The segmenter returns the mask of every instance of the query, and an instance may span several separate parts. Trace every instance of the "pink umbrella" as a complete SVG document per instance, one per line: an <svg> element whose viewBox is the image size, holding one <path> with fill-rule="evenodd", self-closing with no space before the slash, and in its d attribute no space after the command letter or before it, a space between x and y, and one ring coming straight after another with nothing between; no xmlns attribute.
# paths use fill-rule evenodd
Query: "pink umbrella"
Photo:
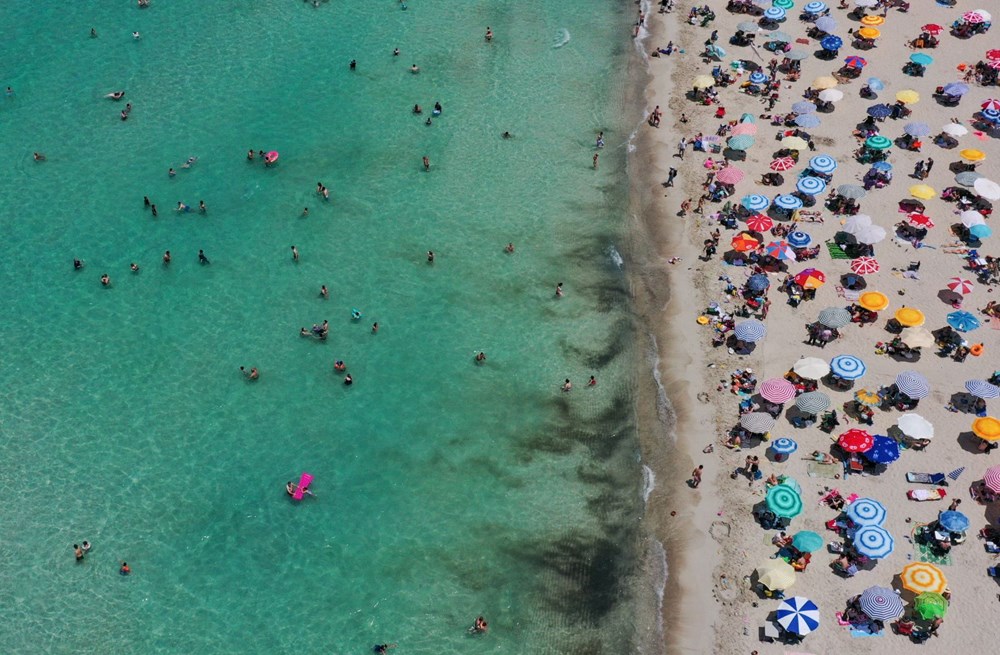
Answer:
<svg viewBox="0 0 1000 655"><path fill-rule="evenodd" d="M989 468L984 475L983 480L986 486L994 492L1000 492L1000 465Z"/></svg>
<svg viewBox="0 0 1000 655"><path fill-rule="evenodd" d="M747 226L752 230L758 232L764 232L770 230L773 226L773 222L771 218L765 215L759 214L754 214L746 219Z"/></svg>
<svg viewBox="0 0 1000 655"><path fill-rule="evenodd" d="M911 224L919 227L930 228L934 227L934 223L930 217L923 214L912 213L908 215L908 219Z"/></svg>
<svg viewBox="0 0 1000 655"><path fill-rule="evenodd" d="M755 135L757 132L757 126L753 123L746 122L738 124L731 129L730 134L735 135Z"/></svg>
<svg viewBox="0 0 1000 655"><path fill-rule="evenodd" d="M866 256L862 256L851 261L850 267L853 272L860 275L864 275L876 273L880 270L880 266L878 262L874 257Z"/></svg>
<svg viewBox="0 0 1000 655"><path fill-rule="evenodd" d="M796 394L796 390L794 385L788 381L782 378L773 378L762 383L759 389L759 395L770 402L782 404L794 398Z"/></svg>
<svg viewBox="0 0 1000 655"><path fill-rule="evenodd" d="M716 173L716 179L724 184L735 185L742 181L745 177L745 172L738 168L731 166L727 166Z"/></svg>
<svg viewBox="0 0 1000 655"><path fill-rule="evenodd" d="M782 157L772 161L769 166L770 170L778 172L784 172L789 170L796 165L796 161L791 157Z"/></svg>
<svg viewBox="0 0 1000 655"><path fill-rule="evenodd" d="M963 14L962 19L966 22L970 24L977 24L986 22L984 16L977 11L970 11Z"/></svg>
<svg viewBox="0 0 1000 655"><path fill-rule="evenodd" d="M985 110L990 109L1000 111L1000 99L990 98L985 101L981 104L981 108Z"/></svg>
<svg viewBox="0 0 1000 655"><path fill-rule="evenodd" d="M970 280L957 277L953 277L948 281L947 286L949 289L963 296L973 291L973 282Z"/></svg>

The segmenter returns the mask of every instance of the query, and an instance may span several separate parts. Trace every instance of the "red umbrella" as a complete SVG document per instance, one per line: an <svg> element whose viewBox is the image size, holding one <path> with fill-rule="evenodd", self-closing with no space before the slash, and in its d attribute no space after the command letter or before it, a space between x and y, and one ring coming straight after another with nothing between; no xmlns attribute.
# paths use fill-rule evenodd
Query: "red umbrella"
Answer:
<svg viewBox="0 0 1000 655"><path fill-rule="evenodd" d="M760 242L755 238L745 233L741 233L732 240L732 246L734 250L741 252L745 252L754 250L760 246Z"/></svg>
<svg viewBox="0 0 1000 655"><path fill-rule="evenodd" d="M773 222L771 218L762 214L754 214L746 219L747 226L751 229L758 232L764 232L770 230L773 226Z"/></svg>
<svg viewBox="0 0 1000 655"><path fill-rule="evenodd" d="M990 98L985 101L981 104L981 108L985 110L987 109L991 109L1000 111L1000 99Z"/></svg>
<svg viewBox="0 0 1000 655"><path fill-rule="evenodd" d="M878 262L874 257L866 256L862 256L851 261L850 267L853 272L860 275L864 275L876 273L880 270L880 266Z"/></svg>
<svg viewBox="0 0 1000 655"><path fill-rule="evenodd" d="M941 25L933 24L928 24L921 27L921 31L926 32L937 37L944 29Z"/></svg>
<svg viewBox="0 0 1000 655"><path fill-rule="evenodd" d="M1000 60L992 60L986 62L986 66L992 69L999 70L1000 70Z"/></svg>
<svg viewBox="0 0 1000 655"><path fill-rule="evenodd" d="M772 161L769 166L770 170L777 172L784 172L789 170L796 165L796 161L791 157L782 157Z"/></svg>
<svg viewBox="0 0 1000 655"><path fill-rule="evenodd" d="M865 452L871 449L874 443L872 435L863 430L857 429L851 429L841 435L838 440L839 445L844 451L855 453Z"/></svg>
<svg viewBox="0 0 1000 655"><path fill-rule="evenodd" d="M930 228L934 227L934 223L930 217L923 214L913 213L908 216L908 219L911 224L919 227Z"/></svg>
<svg viewBox="0 0 1000 655"><path fill-rule="evenodd" d="M994 492L1000 492L1000 465L989 468L984 475L983 480L986 486Z"/></svg>
<svg viewBox="0 0 1000 655"><path fill-rule="evenodd" d="M949 289L963 296L973 291L973 281L959 277L953 277L948 281L947 286Z"/></svg>
<svg viewBox="0 0 1000 655"><path fill-rule="evenodd" d="M996 60L1000 60L1000 49L992 49L986 52L986 58L992 61Z"/></svg>
<svg viewBox="0 0 1000 655"><path fill-rule="evenodd" d="M723 184L735 185L742 181L745 177L745 172L737 167L728 166L718 171L716 175L716 179Z"/></svg>

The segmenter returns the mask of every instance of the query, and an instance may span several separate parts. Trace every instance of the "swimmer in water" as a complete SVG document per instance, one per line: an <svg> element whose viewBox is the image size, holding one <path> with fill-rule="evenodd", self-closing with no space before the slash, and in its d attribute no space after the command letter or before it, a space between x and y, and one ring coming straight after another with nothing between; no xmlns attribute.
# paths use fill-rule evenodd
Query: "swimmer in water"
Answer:
<svg viewBox="0 0 1000 655"><path fill-rule="evenodd" d="M511 254L515 252L515 248L513 243L509 242L505 248L505 252L509 254Z"/></svg>
<svg viewBox="0 0 1000 655"><path fill-rule="evenodd" d="M80 548L78 544L73 544L75 558L77 562L82 562L84 558L84 551Z"/></svg>
<svg viewBox="0 0 1000 655"><path fill-rule="evenodd" d="M150 207L151 203L151 202L148 197L149 196L144 196L144 208L146 208Z"/></svg>
<svg viewBox="0 0 1000 655"><path fill-rule="evenodd" d="M151 204L150 208L151 210L152 216L156 217L157 216L158 216L157 208L155 204Z"/></svg>
<svg viewBox="0 0 1000 655"><path fill-rule="evenodd" d="M174 177L176 176L176 172L171 166L168 171L168 177Z"/></svg>
<svg viewBox="0 0 1000 655"><path fill-rule="evenodd" d="M192 165L197 162L197 157L191 156L193 157L189 157L187 161L181 166L184 168L191 168Z"/></svg>
<svg viewBox="0 0 1000 655"><path fill-rule="evenodd" d="M346 386L349 386L353 384L353 379L352 377L349 373L345 375L345 376L343 384Z"/></svg>
<svg viewBox="0 0 1000 655"><path fill-rule="evenodd" d="M241 373L249 380L252 381L259 379L259 373L257 368L253 367L248 371L242 365L240 368Z"/></svg>
<svg viewBox="0 0 1000 655"><path fill-rule="evenodd" d="M291 248L292 255L293 259L293 261L298 262L299 260L299 253L296 247L297 246L292 245Z"/></svg>
<svg viewBox="0 0 1000 655"><path fill-rule="evenodd" d="M493 33L490 27L487 27L485 37L486 42L491 42L493 37Z"/></svg>
<svg viewBox="0 0 1000 655"><path fill-rule="evenodd" d="M599 148L603 148L605 144L603 132L602 130L597 137L596 140L596 147Z"/></svg>
<svg viewBox="0 0 1000 655"><path fill-rule="evenodd" d="M304 217L308 217L309 213L309 209L308 207L304 207L301 216Z"/></svg>
<svg viewBox="0 0 1000 655"><path fill-rule="evenodd" d="M43 154L38 152L34 152L33 155L34 161L42 162L46 161L46 156Z"/></svg>
<svg viewBox="0 0 1000 655"><path fill-rule="evenodd" d="M185 212L190 210L190 207L180 201L179 200L175 211L181 212Z"/></svg>
<svg viewBox="0 0 1000 655"><path fill-rule="evenodd" d="M105 95L105 97L116 101L121 99L125 96L125 91L117 91Z"/></svg>
<svg viewBox="0 0 1000 655"><path fill-rule="evenodd" d="M128 118L128 112L124 110L122 110L120 114L120 119L125 122Z"/></svg>
<svg viewBox="0 0 1000 655"><path fill-rule="evenodd" d="M422 159L423 164L425 171L429 171L430 166L430 162L429 157L425 155Z"/></svg>
<svg viewBox="0 0 1000 655"><path fill-rule="evenodd" d="M211 263L210 262L203 250L200 249L198 255L199 263L203 265L207 265Z"/></svg>
<svg viewBox="0 0 1000 655"><path fill-rule="evenodd" d="M334 365L334 370L337 372L342 372L346 371L346 364L341 360L337 360Z"/></svg>
<svg viewBox="0 0 1000 655"><path fill-rule="evenodd" d="M306 328L301 326L300 331L300 336L308 337L312 335L311 334L310 331Z"/></svg>
<svg viewBox="0 0 1000 655"><path fill-rule="evenodd" d="M139 40L141 36L139 32L137 31L133 31L135 32L132 32L133 39L138 40Z"/></svg>
<svg viewBox="0 0 1000 655"><path fill-rule="evenodd" d="M502 133L502 138L505 139L509 139L513 138L513 135L508 131L506 131Z"/></svg>
<svg viewBox="0 0 1000 655"><path fill-rule="evenodd" d="M169 250L166 250L163 255L162 260L164 265L168 265L171 261L171 254Z"/></svg>
<svg viewBox="0 0 1000 655"><path fill-rule="evenodd" d="M131 264L130 262L130 270L134 273L138 273L140 269L140 268L136 263L132 262Z"/></svg>
<svg viewBox="0 0 1000 655"><path fill-rule="evenodd" d="M119 573L124 576L130 575L131 570L127 563L123 561L120 568Z"/></svg>
<svg viewBox="0 0 1000 655"><path fill-rule="evenodd" d="M80 270L83 268L84 264L83 260L78 259L74 259L74 269L76 270Z"/></svg>
<svg viewBox="0 0 1000 655"><path fill-rule="evenodd" d="M434 109L439 113L443 112L443 108L440 102L435 102Z"/></svg>
<svg viewBox="0 0 1000 655"><path fill-rule="evenodd" d="M82 542L81 547L84 553L88 553L91 549L91 545L88 540L87 542L86 540Z"/></svg>
<svg viewBox="0 0 1000 655"><path fill-rule="evenodd" d="M325 298L323 299L328 299L329 295L328 288L324 285L322 285L320 291L320 297Z"/></svg>
<svg viewBox="0 0 1000 655"><path fill-rule="evenodd" d="M207 213L207 208L204 201L200 199L199 204L199 211L202 215Z"/></svg>
<svg viewBox="0 0 1000 655"><path fill-rule="evenodd" d="M485 362L487 358L484 352L480 350L475 357L475 359L476 363L480 363Z"/></svg>
<svg viewBox="0 0 1000 655"><path fill-rule="evenodd" d="M349 65L349 69L353 71L356 70L356 60L352 59Z"/></svg>
<svg viewBox="0 0 1000 655"><path fill-rule="evenodd" d="M427 259L428 263L434 263L435 257L434 252L429 250L428 252L427 250Z"/></svg>
<svg viewBox="0 0 1000 655"><path fill-rule="evenodd" d="M555 295L558 297L563 297L563 283L559 282L556 287Z"/></svg>
<svg viewBox="0 0 1000 655"><path fill-rule="evenodd" d="M92 38L96 38L99 36L94 28L91 28L90 33L90 37Z"/></svg>
<svg viewBox="0 0 1000 655"><path fill-rule="evenodd" d="M425 122L426 127L427 126L431 126L432 124L432 119L429 117L428 117Z"/></svg>
<svg viewBox="0 0 1000 655"><path fill-rule="evenodd" d="M419 67L415 64L413 64L410 69L411 73L416 74L420 72L420 71Z"/></svg>
<svg viewBox="0 0 1000 655"><path fill-rule="evenodd" d="M247 155L247 160L249 161L253 161L254 159L254 151L251 149L249 149Z"/></svg>
<svg viewBox="0 0 1000 655"><path fill-rule="evenodd" d="M420 114L422 113L422 109L419 104L415 104L413 109L413 113L416 114Z"/></svg>
<svg viewBox="0 0 1000 655"><path fill-rule="evenodd" d="M110 279L109 275L105 273L106 274L102 274L101 278L101 282L102 286L106 286L104 287L110 286Z"/></svg>
<svg viewBox="0 0 1000 655"><path fill-rule="evenodd" d="M488 630L488 625L486 621L483 616L478 616L469 632L478 633L486 633Z"/></svg>
<svg viewBox="0 0 1000 655"><path fill-rule="evenodd" d="M571 380L567 378L562 386L562 391L567 392L571 391L572 389L572 385Z"/></svg>
<svg viewBox="0 0 1000 655"><path fill-rule="evenodd" d="M372 334L377 334L379 327L379 326L378 322L374 322L372 326Z"/></svg>
<svg viewBox="0 0 1000 655"><path fill-rule="evenodd" d="M398 56L400 55L400 51L398 47L396 48L395 48L393 52L393 56Z"/></svg>

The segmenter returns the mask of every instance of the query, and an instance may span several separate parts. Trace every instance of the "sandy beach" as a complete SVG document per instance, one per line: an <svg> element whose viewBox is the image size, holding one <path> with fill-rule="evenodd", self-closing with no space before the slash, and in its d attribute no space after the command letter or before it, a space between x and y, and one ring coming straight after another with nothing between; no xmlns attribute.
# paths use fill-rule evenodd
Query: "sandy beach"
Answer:
<svg viewBox="0 0 1000 655"><path fill-rule="evenodd" d="M959 652L987 649L990 636L976 627L996 613L998 588L986 571L997 562L976 536L995 516L994 507L976 502L969 490L995 461L970 430L976 415L963 406L951 407L967 380L986 380L994 373L997 323L982 312L996 285L980 283L965 266L966 247L949 229L959 219L955 205L940 198L943 190L957 185L952 167L962 149L979 149L987 156L974 170L990 180L1000 176L998 140L977 130L972 116L998 89L973 82L958 106L944 107L933 99L936 87L963 79L963 70L985 57L990 35L959 39L946 28L977 6L962 0L955 7L914 3L907 12L874 8L860 14L884 17L874 49L852 48L852 32L864 26L845 9L829 8L844 46L830 61L815 57L820 41L806 35L813 24L800 19L800 6L790 10L778 29L792 36L790 46L807 52L797 81L779 71L780 90L772 112L761 97L740 92L751 71L733 69L729 63L744 58L766 67L773 54L763 49L767 32L758 32L755 49L728 43L739 23L759 18L729 12L721 1L710 5L716 17L704 27L687 22L690 3L681 3L670 13L649 12L645 53L674 44L671 54L648 58L647 113L658 105L664 113L658 128L642 125L631 164L637 236L631 250L643 273L634 277L634 292L668 403L656 397L659 387L651 382L640 400L640 420L664 430L645 429L643 456L662 481L650 496L647 512L653 535L666 547L669 566L662 616L667 652L766 653L797 652L901 652L914 645L884 621L884 630L869 634L837 621L851 598L874 586L894 588L910 616L915 594L901 586L900 573L908 563L933 559L945 575L952 596L944 621L929 644ZM875 124L881 134L895 141L909 122L924 122L933 129L919 153L891 146L892 182L860 199L860 210L888 233L873 249L881 270L863 277L868 289L885 293L890 305L872 325L847 324L827 348L808 344L806 328L825 307L850 307L857 296L842 288L842 276L851 273L851 258L833 259L828 245L851 218L825 208L826 191L817 194L815 207L823 222L798 222L820 251L814 260L786 262L789 274L814 266L826 275L814 298L793 306L779 289L786 273L771 271L765 336L747 356L712 345L713 329L695 321L713 301L730 315L744 303L725 292L728 284L741 289L753 270L722 261L732 238L748 226L722 227L717 214L727 200L736 205L745 195L794 193L797 177L814 155L827 154L838 163L829 185L859 184L870 167L852 156L861 141L852 133L874 103L894 104L897 93L908 88L920 95L909 117ZM862 358L868 372L847 391L819 382L841 422L827 434L815 423L799 429L782 413L769 436L795 439L799 450L777 463L768 442L751 441L738 451L725 448L726 434L739 423L741 397L730 391L731 373L750 368L757 383L784 376L802 356L829 360L839 354ZM765 498L768 476L792 476L801 486L802 511L785 530L791 535L806 529L820 534L825 542L784 595L809 597L819 608L819 625L799 646L765 642L760 637L782 600L762 597L755 586L754 569L773 560L775 530L764 530L752 512ZM843 412L857 390L889 387L903 371L916 371L930 382L930 392L914 411L934 425L934 439L922 450L906 447L886 469L866 466L864 472L846 475L838 435L860 427L875 435L889 435L904 411L875 408L870 427ZM760 184L779 145L774 139L780 129L764 115L789 113L815 78L835 74L851 54L868 61L858 77L835 86L844 96L808 130L816 150L803 150L781 186ZM884 525L895 541L892 553L849 578L834 572L828 545L845 541L825 525L840 514L821 499L833 488L844 497L874 498L888 510ZM961 303L983 326L961 334L970 346L982 343L982 356L938 357L936 344L923 348L916 362L888 355L875 346L895 338L885 329L894 312L907 305L923 311L926 330L937 331L957 309L946 285L956 275L975 285ZM747 174L730 197L679 217L683 200L705 194L708 157L718 161L723 155L687 149L683 160L677 156L679 139L715 134L720 124L738 120L744 112L755 118L756 142L735 165ZM956 498L970 522L966 538L945 557L927 557L927 548L914 543L917 526L933 523ZM917 246L895 235L894 225L908 219L898 206L921 181L936 191L922 212L936 223ZM709 75L716 66L736 77L735 83L718 91L718 103L705 106L686 97L697 75ZM930 22L944 26L937 49L913 50L908 44ZM969 128L952 150L931 141L952 120ZM922 52L934 57L921 78L903 73L911 54ZM906 472L954 473L939 486L908 482ZM716 256L700 260L704 240L717 228L722 232ZM715 59L700 57L713 30L726 54ZM751 480L740 471L748 455L760 458L761 479ZM877 98L863 98L858 92L873 75L885 83ZM941 500L912 501L907 491L945 489ZM912 177L917 162L932 157L936 164L924 180ZM809 457L815 450L831 455L837 464L818 468ZM687 482L695 466L704 465L703 484L692 490ZM987 239L975 247L981 257L997 254L995 243ZM671 167L679 171L672 187L664 187ZM989 415L998 414L997 400L986 400ZM662 436L676 419L675 438ZM777 239L764 231L762 246Z"/></svg>

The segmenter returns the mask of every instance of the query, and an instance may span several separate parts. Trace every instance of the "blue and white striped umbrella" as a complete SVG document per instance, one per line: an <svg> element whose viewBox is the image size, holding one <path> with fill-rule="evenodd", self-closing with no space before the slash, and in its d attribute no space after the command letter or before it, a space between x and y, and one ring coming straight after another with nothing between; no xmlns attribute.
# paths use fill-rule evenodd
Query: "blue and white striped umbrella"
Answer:
<svg viewBox="0 0 1000 655"><path fill-rule="evenodd" d="M807 195L815 195L823 192L826 188L826 182L818 177L807 176L799 179L796 185L796 189L800 192Z"/></svg>
<svg viewBox="0 0 1000 655"><path fill-rule="evenodd" d="M802 231L796 230L787 235L786 240L793 248L803 248L808 247L812 240L812 238L809 234Z"/></svg>
<svg viewBox="0 0 1000 655"><path fill-rule="evenodd" d="M899 617L904 612L904 606L898 594L892 588L873 586L862 593L858 601L861 611L872 620L885 621L890 621Z"/></svg>
<svg viewBox="0 0 1000 655"><path fill-rule="evenodd" d="M819 173L828 174L836 170L837 166L836 160L832 157L825 154L813 156L809 161L809 168Z"/></svg>
<svg viewBox="0 0 1000 655"><path fill-rule="evenodd" d="M758 194L750 194L742 198L741 203L743 207L751 211L759 212L768 208L771 204L770 199L765 196Z"/></svg>
<svg viewBox="0 0 1000 655"><path fill-rule="evenodd" d="M774 203L777 207L788 210L792 210L797 209L803 206L803 201L795 196L788 194L784 194L775 196Z"/></svg>
<svg viewBox="0 0 1000 655"><path fill-rule="evenodd" d="M967 516L960 512L952 510L941 512L938 518L938 522L941 527L950 532L962 532L967 531L970 525L970 521Z"/></svg>
<svg viewBox="0 0 1000 655"><path fill-rule="evenodd" d="M833 358L830 363L832 373L837 376L845 380L856 380L865 375L867 368L863 360L855 356L849 355L840 355Z"/></svg>
<svg viewBox="0 0 1000 655"><path fill-rule="evenodd" d="M965 382L965 388L970 394L978 398L989 399L1000 397L1000 387L992 384L984 380L974 379Z"/></svg>
<svg viewBox="0 0 1000 655"><path fill-rule="evenodd" d="M896 385L899 391L913 399L921 399L928 396L930 392L930 385L926 378L922 375L914 371L904 371L897 375L896 381Z"/></svg>
<svg viewBox="0 0 1000 655"><path fill-rule="evenodd" d="M817 1L819 0L815 0L804 5L802 9L804 13L815 14L821 13L827 10L827 5L823 2Z"/></svg>
<svg viewBox="0 0 1000 655"><path fill-rule="evenodd" d="M779 7L773 6L764 11L764 17L770 20L777 21L784 20L786 16L786 11Z"/></svg>
<svg viewBox="0 0 1000 655"><path fill-rule="evenodd" d="M769 79L767 75L760 71L753 71L749 77L749 81L753 84L762 84L766 83Z"/></svg>
<svg viewBox="0 0 1000 655"><path fill-rule="evenodd" d="M946 321L953 329L963 332L967 332L979 328L981 324L978 318L975 315L963 310L950 313L946 316Z"/></svg>
<svg viewBox="0 0 1000 655"><path fill-rule="evenodd" d="M750 343L755 343L765 337L767 332L766 325L759 320L750 318L735 325L734 334L738 340Z"/></svg>
<svg viewBox="0 0 1000 655"><path fill-rule="evenodd" d="M783 437L773 441L771 444L772 451L778 454L787 455L793 453L797 450L798 446L797 442L787 437Z"/></svg>
<svg viewBox="0 0 1000 655"><path fill-rule="evenodd" d="M807 129L818 127L821 123L821 119L815 114L803 114L795 117L794 122L797 126Z"/></svg>
<svg viewBox="0 0 1000 655"><path fill-rule="evenodd" d="M880 526L868 525L858 530L854 535L853 540L854 546L858 553L872 559L881 559L886 557L894 551L894 540L890 533Z"/></svg>
<svg viewBox="0 0 1000 655"><path fill-rule="evenodd" d="M848 517L857 525L864 526L881 526L884 522L887 514L886 509L882 504L875 500L870 498L860 498L851 503L848 507L846 512Z"/></svg>
<svg viewBox="0 0 1000 655"><path fill-rule="evenodd" d="M784 629L791 633L802 636L806 635L818 628L820 624L820 612L818 606L812 601L804 597L796 596L785 600L779 605L776 611L776 620Z"/></svg>
<svg viewBox="0 0 1000 655"><path fill-rule="evenodd" d="M981 113L983 118L992 123L996 123L1000 122L1000 110L991 108L983 109Z"/></svg>
<svg viewBox="0 0 1000 655"><path fill-rule="evenodd" d="M791 111L797 114L808 114L813 112L816 110L816 106L814 103L806 101L799 101L794 103L791 107Z"/></svg>

